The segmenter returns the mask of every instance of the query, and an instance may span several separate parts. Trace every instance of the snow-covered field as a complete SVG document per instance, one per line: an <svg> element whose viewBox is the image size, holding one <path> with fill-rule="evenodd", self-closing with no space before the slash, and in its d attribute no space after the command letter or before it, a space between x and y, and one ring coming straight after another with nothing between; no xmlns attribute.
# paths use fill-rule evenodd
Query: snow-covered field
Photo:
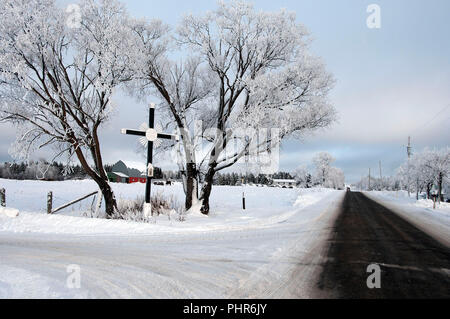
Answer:
<svg viewBox="0 0 450 319"><path fill-rule="evenodd" d="M167 216L159 217L154 224L146 224L81 217L91 206L92 198L55 216L45 215L47 191L54 191L54 207L96 190L95 185L90 181L44 182L0 180L0 187L7 190L7 206L18 209L21 213L15 219L0 213L0 298L229 298L238 297L268 298L311 297L314 293L311 286L318 269L314 265L323 257L326 241L344 192L321 189L306 190L250 187L215 187L211 198L212 214L208 217L195 214L188 215L185 222L169 220ZM113 184L118 199L133 199L144 193L144 185ZM69 275L66 268L72 264L80 267L81 289L69 289L67 283ZM154 187L154 192L161 192L166 196L172 196L182 202L182 185ZM241 209L243 190L246 194L247 211Z"/></svg>
<svg viewBox="0 0 450 319"><path fill-rule="evenodd" d="M152 225L123 221L110 221L102 219L78 218L90 216L90 210L93 200L89 199L52 216L46 215L46 194L52 190L54 194L54 208L95 190L95 184L90 180L82 181L48 182L0 180L0 186L7 189L7 206L20 210L20 218L15 219L9 218L0 219L0 231L45 233L52 234L125 234L152 234L164 232L177 233L241 229L270 227L275 224L285 221L300 209L316 203L329 190L315 189L307 190L272 188L244 187L215 187L211 199L212 212L208 218L200 214L187 215L185 222L180 222L173 218L169 220L168 216L159 216ZM143 184L112 184L115 193L119 201L123 199L132 200L145 193ZM172 197L181 204L183 200L183 191L181 183L173 186L154 186L153 193L159 193L168 198ZM242 192L246 192L246 212L242 210Z"/></svg>
<svg viewBox="0 0 450 319"><path fill-rule="evenodd" d="M378 201L389 208L390 208L405 219L442 242L447 245L450 245L450 203L436 203L436 209L433 208L433 201L425 199L416 200L416 194L411 194L411 198L406 191L380 191L365 193L371 198Z"/></svg>

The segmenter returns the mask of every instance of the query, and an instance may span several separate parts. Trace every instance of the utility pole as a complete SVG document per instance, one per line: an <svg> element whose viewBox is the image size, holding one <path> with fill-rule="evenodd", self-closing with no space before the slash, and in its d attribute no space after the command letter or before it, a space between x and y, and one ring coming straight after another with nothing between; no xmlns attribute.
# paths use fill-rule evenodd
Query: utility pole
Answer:
<svg viewBox="0 0 450 319"><path fill-rule="evenodd" d="M382 169L382 162L380 159L379 163L380 175L380 191L383 190L383 184L384 186L383 182Z"/></svg>
<svg viewBox="0 0 450 319"><path fill-rule="evenodd" d="M371 189L371 168L369 168L369 178L368 187L368 191L372 190Z"/></svg>
<svg viewBox="0 0 450 319"><path fill-rule="evenodd" d="M382 179L382 162L380 159L379 163L380 175L380 179Z"/></svg>
<svg viewBox="0 0 450 319"><path fill-rule="evenodd" d="M409 198L411 196L410 187L410 159L412 155L411 138L410 136L408 139L407 155L408 155L407 180L408 185L407 186L408 194Z"/></svg>

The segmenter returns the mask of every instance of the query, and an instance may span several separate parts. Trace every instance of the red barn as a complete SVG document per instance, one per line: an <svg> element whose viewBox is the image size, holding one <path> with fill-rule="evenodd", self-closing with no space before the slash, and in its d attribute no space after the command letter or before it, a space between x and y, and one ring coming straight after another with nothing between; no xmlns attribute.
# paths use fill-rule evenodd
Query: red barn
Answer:
<svg viewBox="0 0 450 319"><path fill-rule="evenodd" d="M129 180L129 184L140 183L146 184L145 183L147 182L147 178L137 177L130 177Z"/></svg>

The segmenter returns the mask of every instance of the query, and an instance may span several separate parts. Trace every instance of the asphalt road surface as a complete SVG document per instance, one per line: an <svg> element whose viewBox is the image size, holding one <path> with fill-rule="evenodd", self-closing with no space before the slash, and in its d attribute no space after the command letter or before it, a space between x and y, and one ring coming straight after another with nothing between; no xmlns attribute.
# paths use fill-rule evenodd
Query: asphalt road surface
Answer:
<svg viewBox="0 0 450 319"><path fill-rule="evenodd" d="M331 298L356 299L413 299L450 298L450 249L403 219L390 210L371 200L361 193L348 192L345 198L340 215L337 219L330 239L328 255L318 282L320 297ZM370 264L377 264L381 269L381 289L369 289L367 283L368 278L372 273L366 272Z"/></svg>

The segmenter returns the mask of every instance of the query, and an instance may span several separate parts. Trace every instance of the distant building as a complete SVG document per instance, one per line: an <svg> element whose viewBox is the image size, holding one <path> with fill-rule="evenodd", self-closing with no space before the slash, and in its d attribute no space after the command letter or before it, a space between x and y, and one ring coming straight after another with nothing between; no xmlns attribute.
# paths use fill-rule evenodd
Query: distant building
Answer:
<svg viewBox="0 0 450 319"><path fill-rule="evenodd" d="M296 186L297 182L295 180L289 179L274 179L273 181L273 185L278 187L289 188L287 187L292 187Z"/></svg>
<svg viewBox="0 0 450 319"><path fill-rule="evenodd" d="M130 180L129 176L119 172L109 172L111 173L107 173L108 178L110 182L117 183L124 183L128 184L130 181Z"/></svg>
<svg viewBox="0 0 450 319"><path fill-rule="evenodd" d="M112 167L111 172L108 173L108 178L110 182L117 183L124 183L128 184L139 183L147 183L147 178L141 171L132 168L128 168L123 161L119 161Z"/></svg>
<svg viewBox="0 0 450 319"><path fill-rule="evenodd" d="M129 178L129 182L130 184L137 183L141 183L145 184L147 182L147 178L145 177L131 177Z"/></svg>

